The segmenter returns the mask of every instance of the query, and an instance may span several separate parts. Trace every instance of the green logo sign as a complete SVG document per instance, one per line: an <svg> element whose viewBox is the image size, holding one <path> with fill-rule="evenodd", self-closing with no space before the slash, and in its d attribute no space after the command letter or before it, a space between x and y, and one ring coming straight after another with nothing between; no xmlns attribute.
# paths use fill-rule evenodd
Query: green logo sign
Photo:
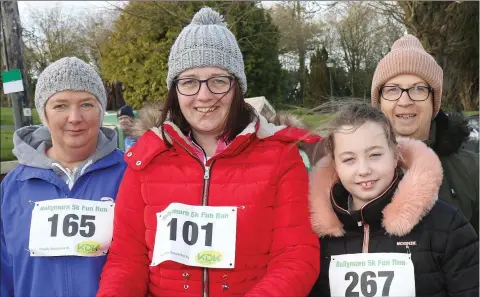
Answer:
<svg viewBox="0 0 480 297"><path fill-rule="evenodd" d="M211 250L209 251L203 251L198 253L195 258L195 261L200 264L206 266L214 265L222 260L222 254L217 251Z"/></svg>
<svg viewBox="0 0 480 297"><path fill-rule="evenodd" d="M100 246L100 243L94 241L88 240L87 241L83 241L79 243L75 246L75 250L80 254L86 255L97 252Z"/></svg>

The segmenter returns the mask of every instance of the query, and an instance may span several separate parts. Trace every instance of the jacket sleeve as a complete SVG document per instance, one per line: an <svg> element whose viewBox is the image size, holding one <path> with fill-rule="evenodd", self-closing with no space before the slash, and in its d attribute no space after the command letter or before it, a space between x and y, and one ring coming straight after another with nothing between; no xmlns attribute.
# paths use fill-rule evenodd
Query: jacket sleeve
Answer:
<svg viewBox="0 0 480 297"><path fill-rule="evenodd" d="M12 260L8 252L5 240L4 227L4 218L3 213L0 212L0 260L0 296L14 296L13 283L13 273ZM1 188L1 192L0 205L4 206L3 205L4 189L6 185L6 179L4 179L0 186ZM0 206L0 211L2 208Z"/></svg>
<svg viewBox="0 0 480 297"><path fill-rule="evenodd" d="M144 216L145 204L141 194L141 185L139 180L138 173L127 167L123 180L120 185L118 195L116 201L114 222L113 239L106 263L103 269L98 291L97 296L146 296L148 287L149 261L148 254L148 250L145 239L145 233Z"/></svg>
<svg viewBox="0 0 480 297"><path fill-rule="evenodd" d="M446 286L449 296L454 297L475 297L479 296L479 250L478 237L476 233L465 217L458 211L457 212L451 223L446 246L444 261L442 269L446 282Z"/></svg>
<svg viewBox="0 0 480 297"><path fill-rule="evenodd" d="M247 296L307 296L318 277L320 269L320 259L319 240L313 232L309 220L308 197L308 176L297 147L293 145L286 148L280 161L278 186L274 204L274 219L273 241L270 249L271 259L267 267L267 271L263 278L245 295Z"/></svg>

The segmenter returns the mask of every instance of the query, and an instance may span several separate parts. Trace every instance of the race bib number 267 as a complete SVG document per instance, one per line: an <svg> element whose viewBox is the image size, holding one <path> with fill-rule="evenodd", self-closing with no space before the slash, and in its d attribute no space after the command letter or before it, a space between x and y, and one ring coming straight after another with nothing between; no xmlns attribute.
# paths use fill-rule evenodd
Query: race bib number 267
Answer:
<svg viewBox="0 0 480 297"><path fill-rule="evenodd" d="M409 297L415 296L415 289L414 268L409 254L395 253L368 253L363 254L352 254L331 256L329 272L329 276L331 296L366 297L387 296L398 297L402 296Z"/></svg>

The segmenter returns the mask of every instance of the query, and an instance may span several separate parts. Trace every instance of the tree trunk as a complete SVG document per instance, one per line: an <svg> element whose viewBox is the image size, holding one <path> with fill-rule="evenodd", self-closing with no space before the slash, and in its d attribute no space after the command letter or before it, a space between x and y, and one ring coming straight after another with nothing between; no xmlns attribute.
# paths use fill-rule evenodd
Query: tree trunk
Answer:
<svg viewBox="0 0 480 297"><path fill-rule="evenodd" d="M19 69L21 73L24 91L8 94L12 101L15 124L15 130L32 124L32 115L25 116L24 109L30 108L28 97L29 90L28 85L24 59L24 46L22 38L22 29L19 15L18 4L16 1L2 1L0 4L2 37L3 49L3 62L7 71L12 70Z"/></svg>

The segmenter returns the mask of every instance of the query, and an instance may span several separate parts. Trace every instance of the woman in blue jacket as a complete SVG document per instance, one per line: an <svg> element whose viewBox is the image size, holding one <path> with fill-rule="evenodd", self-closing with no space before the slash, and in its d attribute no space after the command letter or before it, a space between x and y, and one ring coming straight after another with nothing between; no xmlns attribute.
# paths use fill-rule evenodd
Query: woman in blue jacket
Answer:
<svg viewBox="0 0 480 297"><path fill-rule="evenodd" d="M93 68L75 57L65 57L51 64L43 71L38 80L35 93L35 104L43 125L25 127L15 131L13 152L18 159L20 165L10 172L1 183L0 213L1 263L0 296L94 296L97 292L100 275L112 237L114 200L125 168L122 152L116 149L117 137L115 131L101 127L106 104L106 94L102 81Z"/></svg>

